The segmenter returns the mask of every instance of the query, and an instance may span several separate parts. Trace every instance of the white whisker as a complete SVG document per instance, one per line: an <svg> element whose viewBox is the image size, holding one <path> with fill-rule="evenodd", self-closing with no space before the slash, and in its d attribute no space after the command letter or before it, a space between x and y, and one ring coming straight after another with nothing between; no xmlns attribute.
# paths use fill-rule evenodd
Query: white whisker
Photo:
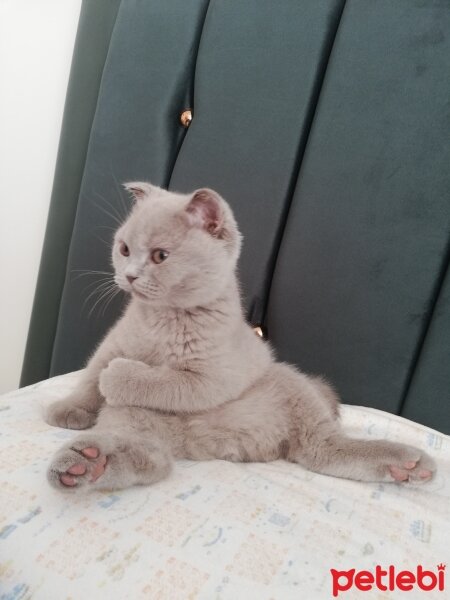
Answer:
<svg viewBox="0 0 450 600"><path fill-rule="evenodd" d="M111 172L115 185L119 198L122 207L125 214L126 215L128 214L129 210L129 209L126 205L122 195L122 188L120 187L111 165Z"/></svg>
<svg viewBox="0 0 450 600"><path fill-rule="evenodd" d="M117 223L118 227L122 226L123 220L121 220L109 211L104 208L97 203L93 201L93 204L100 210L105 214L111 218L111 219Z"/></svg>
<svg viewBox="0 0 450 600"><path fill-rule="evenodd" d="M118 208L98 192L94 192L95 195L108 205L108 206L112 212L116 215L119 220L123 222L124 218L125 215L123 215L119 212Z"/></svg>
<svg viewBox="0 0 450 600"><path fill-rule="evenodd" d="M99 297L95 302L88 314L88 317L90 317L94 311L101 301L108 297L112 290L112 288L108 288L101 292L101 293Z"/></svg>
<svg viewBox="0 0 450 600"><path fill-rule="evenodd" d="M94 290L90 292L86 299L85 299L82 307L82 311L86 305L90 299L90 298L94 296L98 293L101 295L105 292L106 292L116 287L115 286L112 282L103 282L98 285Z"/></svg>

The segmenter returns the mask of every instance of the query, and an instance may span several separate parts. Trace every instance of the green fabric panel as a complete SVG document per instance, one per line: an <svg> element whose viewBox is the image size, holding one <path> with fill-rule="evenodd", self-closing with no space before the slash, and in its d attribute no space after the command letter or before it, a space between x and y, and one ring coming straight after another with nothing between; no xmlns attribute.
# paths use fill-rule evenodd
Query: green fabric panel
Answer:
<svg viewBox="0 0 450 600"><path fill-rule="evenodd" d="M65 276L67 259L85 161L89 137L97 100L101 77L120 0L86 1L82 4L65 106L49 213L25 354L20 385L25 386L48 377L60 302Z"/></svg>
<svg viewBox="0 0 450 600"><path fill-rule="evenodd" d="M398 412L407 388L433 304L436 284L445 265L450 223L450 155L449 130L450 14L448 2L399 0L347 0L333 48L277 262L268 309L267 328L281 358L296 363L307 372L323 373L334 383L346 402ZM438 409L430 406L430 423L439 429Z"/></svg>
<svg viewBox="0 0 450 600"><path fill-rule="evenodd" d="M343 5L341 0L310 0L275 2L267 1L211 0L202 36L195 73L194 117L178 156L170 182L170 188L179 191L187 191L206 186L217 189L231 204L244 237L244 248L239 264L244 297L250 319L256 322L261 319L279 240L308 133L315 104Z"/></svg>
<svg viewBox="0 0 450 600"><path fill-rule="evenodd" d="M450 6L440 0L288 0L278 3L267 0L189 0L96 0L83 3L67 98L53 193L21 384L26 384L80 367L123 307L120 298L89 313L96 298L89 299L95 277L81 275L80 269L109 270L109 243L116 216L123 218L127 200L117 187L120 180L145 179L183 191L207 185L218 189L232 204L246 239L240 267L249 315L260 321L278 252L266 322L280 358L299 364L304 370L328 375L347 402L383 408L449 431L448 380L449 285L448 274L436 303L437 291L448 261L450 218L450 169L448 79L450 68ZM187 132L179 124L179 112L187 106L194 108L194 121Z"/></svg>
<svg viewBox="0 0 450 600"><path fill-rule="evenodd" d="M121 182L133 180L149 180L158 185L167 185L178 148L186 132L179 120L180 112L189 104L196 56L208 0L177 0L144 2L140 0L123 0L119 10L102 79L97 108L92 128L67 267L67 272L60 308L51 366L52 375L80 368L122 309L122 295L106 305L106 299L93 306L101 294L92 294L96 283L103 283L102 275L87 275L84 270L110 271L110 243L113 231L128 210L129 200L119 186Z"/></svg>
<svg viewBox="0 0 450 600"><path fill-rule="evenodd" d="M416 367L405 403L401 412L403 416L450 434L450 344L449 340L450 330L450 267L448 267L446 276L440 292Z"/></svg>

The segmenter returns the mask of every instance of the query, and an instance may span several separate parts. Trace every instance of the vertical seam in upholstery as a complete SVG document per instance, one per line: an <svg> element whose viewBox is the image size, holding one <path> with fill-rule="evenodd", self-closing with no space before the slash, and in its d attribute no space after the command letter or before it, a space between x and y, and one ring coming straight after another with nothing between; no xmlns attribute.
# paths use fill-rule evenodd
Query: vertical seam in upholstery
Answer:
<svg viewBox="0 0 450 600"><path fill-rule="evenodd" d="M195 118L195 83L198 57L205 24L208 11L212 0L208 0L204 11L203 18L199 31L197 44L193 53L193 58L191 71L189 95L190 95L192 105L191 107ZM168 173L164 187L168 189L170 185L174 169L178 159L183 143L188 132L189 128L186 128L180 138L171 167L168 169Z"/></svg>
<svg viewBox="0 0 450 600"><path fill-rule="evenodd" d="M122 4L122 0L120 0L110 37L107 51L101 74L96 103L90 128L89 137L86 147L83 170L78 193L78 198L77 203L70 241L68 245L68 250L66 260L66 265L64 281L60 292L59 303L59 307L54 329L52 349L49 366L49 374L50 376L53 364L55 346L55 342L58 330L61 314L61 306L62 300L67 283L68 275L68 261L70 257L74 232L77 220L79 210L80 196L83 185L85 175L86 163L89 151L89 147L91 142L92 132L98 110L98 106L106 64L107 64L111 46L111 42L113 38L117 23L118 17Z"/></svg>
<svg viewBox="0 0 450 600"><path fill-rule="evenodd" d="M446 277L450 277L450 238L447 243L441 268L432 292L428 310L422 330L419 335L419 338L414 351L408 371L404 388L399 405L397 414L402 415L409 394L416 369L418 365L433 318Z"/></svg>
<svg viewBox="0 0 450 600"><path fill-rule="evenodd" d="M284 235L295 191L298 181L303 159L308 143L327 69L346 4L346 0L342 0L341 6L338 10L334 27L329 37L328 42L325 42L324 49L319 61L318 74L316 78L306 112L307 116L305 122L304 133L300 135L295 161L288 187L287 198L282 214L275 244L275 249L268 268L266 290L263 294L262 321L265 324L267 313L267 309L278 258Z"/></svg>

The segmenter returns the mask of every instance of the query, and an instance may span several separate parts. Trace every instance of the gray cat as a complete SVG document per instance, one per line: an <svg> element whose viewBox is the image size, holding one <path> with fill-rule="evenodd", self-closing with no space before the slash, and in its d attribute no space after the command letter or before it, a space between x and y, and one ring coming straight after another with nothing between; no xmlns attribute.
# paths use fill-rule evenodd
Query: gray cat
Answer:
<svg viewBox="0 0 450 600"><path fill-rule="evenodd" d="M244 321L235 271L242 240L230 207L216 192L204 188L187 195L168 192L147 183L130 183L125 186L136 199L131 215L115 234L112 257L117 285L132 296L124 314L106 336L87 365L77 388L70 396L50 406L45 417L49 424L72 429L89 429L58 450L48 470L48 479L54 487L67 490L123 488L137 484L151 484L167 476L175 459L181 457L198 460L269 461L282 458L319 473L363 481L424 483L432 478L436 469L432 458L417 448L383 440L358 440L347 437L338 423L339 401L331 387L320 378L305 375L292 366L275 361L269 344L260 339Z"/></svg>

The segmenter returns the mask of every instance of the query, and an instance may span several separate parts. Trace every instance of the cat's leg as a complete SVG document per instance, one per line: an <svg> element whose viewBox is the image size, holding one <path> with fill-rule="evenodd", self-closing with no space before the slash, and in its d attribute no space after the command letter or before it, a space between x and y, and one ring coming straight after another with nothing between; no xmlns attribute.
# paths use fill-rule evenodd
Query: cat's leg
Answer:
<svg viewBox="0 0 450 600"><path fill-rule="evenodd" d="M116 434L94 429L90 432L82 434L59 450L52 459L47 475L50 484L58 489L77 490L88 487L94 489L123 489L137 484L146 485L159 481L169 474L172 462L170 454L166 448L157 440L137 436L131 431L124 430Z"/></svg>
<svg viewBox="0 0 450 600"><path fill-rule="evenodd" d="M235 401L201 414L188 417L186 423L185 457L201 460L218 458L235 461L266 461L282 458L298 463L313 471L333 476L365 481L395 481L423 483L432 478L435 470L434 461L424 452L414 447L384 440L359 440L348 438L342 430L336 417L337 405L335 393L322 381L303 375L287 365L274 364L256 384Z"/></svg>
<svg viewBox="0 0 450 600"><path fill-rule="evenodd" d="M317 380L306 376L285 365L280 365L284 375L284 385L290 399L293 426L290 433L289 450L286 455L287 459L298 463L315 472L355 480L378 482L407 482L419 484L429 481L433 476L436 468L433 459L420 449L405 444L383 440L370 440L349 438L342 429L337 419L330 418L329 411L330 404L322 386L317 384Z"/></svg>
<svg viewBox="0 0 450 600"><path fill-rule="evenodd" d="M108 335L97 350L82 373L80 380L76 388L69 396L58 401L46 408L44 418L47 423L54 426L78 430L90 428L95 424L98 412L105 400L99 390L99 374L117 354L114 342L110 339L112 335Z"/></svg>
<svg viewBox="0 0 450 600"><path fill-rule="evenodd" d="M297 417L290 401L293 383L288 380L296 377L300 374L287 365L272 363L264 375L235 400L205 412L187 416L184 423L186 433L184 450L186 458L201 460L216 458L234 461L264 462L288 457ZM337 395L324 379L300 376L306 378L300 390L296 380L295 395L303 394L311 388L315 391L323 411L323 417L332 423L337 421L339 402Z"/></svg>
<svg viewBox="0 0 450 600"><path fill-rule="evenodd" d="M381 482L405 482L417 484L425 483L433 477L436 467L433 459L420 449L400 443L391 442L387 440L362 440L350 438L340 431L329 432L328 428L324 427L316 431L313 436L309 435L307 443L301 444L289 454L288 459L297 462L312 471L328 475L362 481Z"/></svg>
<svg viewBox="0 0 450 600"><path fill-rule="evenodd" d="M170 449L152 422L147 429L145 423L146 415L142 415L140 426L135 426L134 419L130 419L127 409L116 409L106 406L100 414L98 425L88 432L81 434L61 448L53 457L47 473L48 479L53 487L70 491L76 491L88 488L95 489L120 489L136 485L149 485L164 478L169 474L172 464L172 457Z"/></svg>
<svg viewBox="0 0 450 600"><path fill-rule="evenodd" d="M73 392L68 396L52 404L45 409L44 418L47 423L54 426L70 429L86 429L91 427L95 424L97 415L98 408L101 403L101 398L98 389L98 381L96 377L89 374L83 374L82 379Z"/></svg>

